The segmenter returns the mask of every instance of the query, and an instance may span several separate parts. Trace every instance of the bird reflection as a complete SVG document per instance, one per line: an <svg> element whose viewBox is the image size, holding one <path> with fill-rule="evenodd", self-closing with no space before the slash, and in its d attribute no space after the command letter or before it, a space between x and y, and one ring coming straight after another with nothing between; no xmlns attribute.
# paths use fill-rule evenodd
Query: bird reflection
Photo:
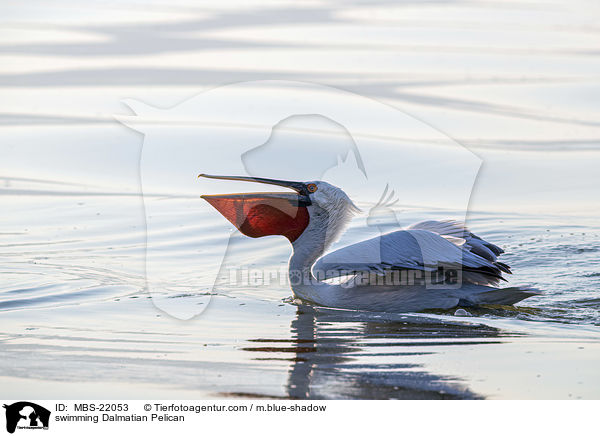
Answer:
<svg viewBox="0 0 600 436"><path fill-rule="evenodd" d="M255 346L245 348L246 351L261 353L260 360L285 360L291 362L285 390L288 398L301 399L459 399L481 398L466 386L465 381L426 372L422 366L423 356L443 352L443 347L450 345L471 345L487 343L498 343L502 333L497 329L482 325L443 322L423 316L370 314L364 312L344 311L300 305L290 326L290 339L273 339L263 338L250 340Z"/></svg>

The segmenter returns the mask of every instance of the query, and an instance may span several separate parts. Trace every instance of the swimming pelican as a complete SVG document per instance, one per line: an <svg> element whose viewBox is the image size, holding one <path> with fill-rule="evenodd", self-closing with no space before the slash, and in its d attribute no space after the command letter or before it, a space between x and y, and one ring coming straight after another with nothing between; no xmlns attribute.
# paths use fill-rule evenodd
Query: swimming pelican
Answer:
<svg viewBox="0 0 600 436"><path fill-rule="evenodd" d="M534 289L517 287L497 288L503 272L510 273L510 267L496 259L504 251L497 246L473 234L463 225L454 221L426 221L350 245L323 256L328 247L338 238L354 213L360 211L341 189L323 181L298 182L243 176L222 176L201 174L197 177L268 184L288 188L296 192L250 193L201 196L245 235L255 238L270 235L284 235L291 243L294 250L289 262L290 284L295 297L317 305L339 308L378 311L415 311L487 304L511 305L538 293ZM328 279L342 276L347 279L334 282Z"/></svg>

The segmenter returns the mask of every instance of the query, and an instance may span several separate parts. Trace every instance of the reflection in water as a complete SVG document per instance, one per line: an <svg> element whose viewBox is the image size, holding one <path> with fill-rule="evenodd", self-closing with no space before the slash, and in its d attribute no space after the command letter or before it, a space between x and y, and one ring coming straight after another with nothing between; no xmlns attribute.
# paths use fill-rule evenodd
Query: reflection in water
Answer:
<svg viewBox="0 0 600 436"><path fill-rule="evenodd" d="M458 379L431 374L423 370L422 365L418 363L418 356L436 353L440 347L449 346L497 343L502 332L493 327L463 323L450 323L432 318L404 315L375 314L318 308L303 305L298 307L296 317L291 323L291 339L272 339L262 338L249 340L257 345L243 350L260 353L256 360L288 360L292 362L286 389L289 398L304 399L460 399L481 398Z"/></svg>

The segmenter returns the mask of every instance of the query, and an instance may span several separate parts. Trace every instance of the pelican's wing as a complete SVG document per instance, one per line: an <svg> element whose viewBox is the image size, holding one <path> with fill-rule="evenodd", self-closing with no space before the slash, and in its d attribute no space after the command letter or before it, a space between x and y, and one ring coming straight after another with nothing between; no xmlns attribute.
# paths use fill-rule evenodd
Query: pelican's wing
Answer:
<svg viewBox="0 0 600 436"><path fill-rule="evenodd" d="M464 246L469 241L465 241L462 245L453 242L433 231L421 229L407 229L393 232L363 241L337 250L324 256L315 263L313 270L317 276L333 277L337 275L344 275L360 273L384 273L388 270L397 269L409 269L425 271L433 271L443 268L447 270L460 269L463 273L463 281L480 284L497 284L501 277L502 270L497 263L479 255Z"/></svg>
<svg viewBox="0 0 600 436"><path fill-rule="evenodd" d="M408 227L408 229L419 229L431 231L458 245L462 245L466 249L475 254L488 260L493 263L504 272L511 274L510 267L506 264L498 261L497 257L504 253L504 250L492 243L485 240L471 232L465 225L457 221L447 220L439 221L431 220L417 223Z"/></svg>

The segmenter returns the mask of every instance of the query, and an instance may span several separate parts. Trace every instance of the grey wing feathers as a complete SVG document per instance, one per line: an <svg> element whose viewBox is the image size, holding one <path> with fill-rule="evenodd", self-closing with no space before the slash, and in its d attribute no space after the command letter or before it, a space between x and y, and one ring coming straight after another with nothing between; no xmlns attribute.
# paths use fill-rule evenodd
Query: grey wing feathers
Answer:
<svg viewBox="0 0 600 436"><path fill-rule="evenodd" d="M448 236L456 238L462 238L465 242L463 245L464 248L477 255L484 258L493 263L502 271L506 273L511 274L510 268L507 264L497 261L497 257L504 253L503 249L492 243L484 240L470 231L465 225L459 222L451 220L438 221L432 220L430 221L425 221L414 224L408 227L408 229L422 229L431 231L439 234L442 236Z"/></svg>
<svg viewBox="0 0 600 436"><path fill-rule="evenodd" d="M439 221L431 220L417 223L408 227L408 229L417 229L428 230L443 236L447 236L464 239L467 246L481 252L483 254L489 255L490 252L494 257L494 258L504 253L504 250L494 244L484 240L480 237L474 234L463 224L459 222L451 220L445 220ZM481 256L487 258L487 256Z"/></svg>
<svg viewBox="0 0 600 436"><path fill-rule="evenodd" d="M396 231L363 241L340 249L326 255L317 261L312 270L327 277L368 272L382 273L395 269L411 269L425 271L434 271L441 267L448 269L461 269L463 282L486 285L497 285L500 280L504 280L502 272L510 273L510 268L497 260L497 256L503 252L500 248L473 234L461 224L453 221L427 221L413 225L406 230Z"/></svg>

